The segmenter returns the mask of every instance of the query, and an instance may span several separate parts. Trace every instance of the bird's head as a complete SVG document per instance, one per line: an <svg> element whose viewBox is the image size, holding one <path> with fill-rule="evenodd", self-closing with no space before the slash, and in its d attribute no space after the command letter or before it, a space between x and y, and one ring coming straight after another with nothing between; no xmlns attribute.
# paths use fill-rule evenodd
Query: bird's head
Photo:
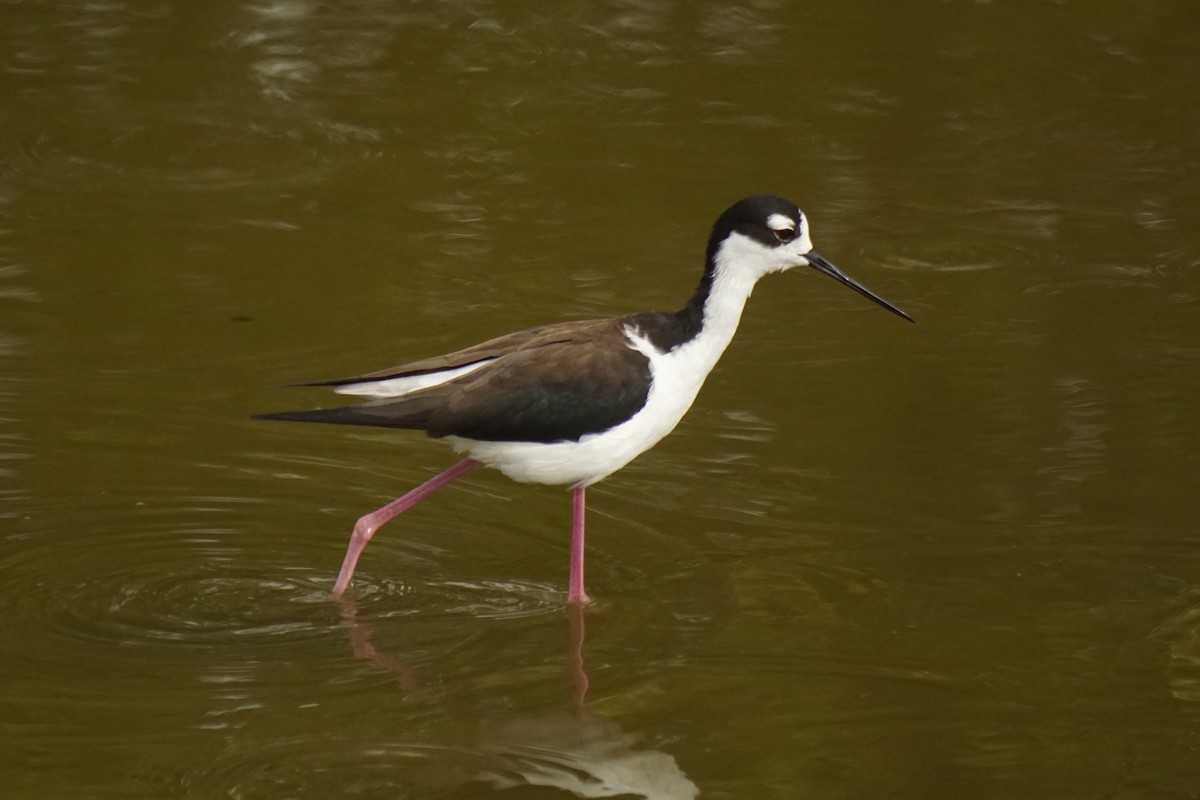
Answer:
<svg viewBox="0 0 1200 800"><path fill-rule="evenodd" d="M765 274L807 265L831 277L903 318L913 321L909 315L871 291L838 268L814 250L806 217L794 203L776 195L760 194L742 199L724 211L714 225L708 244L707 253L710 269L741 272L754 281Z"/></svg>

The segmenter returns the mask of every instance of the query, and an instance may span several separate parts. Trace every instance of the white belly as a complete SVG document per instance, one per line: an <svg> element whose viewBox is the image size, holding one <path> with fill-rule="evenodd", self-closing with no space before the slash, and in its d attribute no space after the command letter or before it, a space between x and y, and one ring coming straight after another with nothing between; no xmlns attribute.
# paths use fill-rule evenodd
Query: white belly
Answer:
<svg viewBox="0 0 1200 800"><path fill-rule="evenodd" d="M675 427L692 404L705 379L731 340L757 275L745 271L723 269L720 255L713 287L706 302L701 332L689 341L664 354L637 330L625 329L631 347L648 357L652 381L645 405L629 420L601 433L584 436L577 442L538 443L526 442L484 442L455 437L446 437L456 449L520 482L586 486L602 480L657 443Z"/></svg>
<svg viewBox="0 0 1200 800"><path fill-rule="evenodd" d="M580 440L551 443L475 441L458 437L446 437L455 449L484 464L498 469L511 479L522 482L587 486L601 480L616 471L653 446L672 430L691 406L709 369L696 369L694 342L665 354L658 351L644 338L630 332L630 345L649 358L652 381L645 405L630 419L601 433L585 435Z"/></svg>

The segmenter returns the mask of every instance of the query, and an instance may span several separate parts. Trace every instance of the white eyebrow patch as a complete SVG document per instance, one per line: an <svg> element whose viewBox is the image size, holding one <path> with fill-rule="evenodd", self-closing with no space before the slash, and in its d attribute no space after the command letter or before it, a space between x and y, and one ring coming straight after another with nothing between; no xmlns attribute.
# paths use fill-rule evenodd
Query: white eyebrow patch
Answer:
<svg viewBox="0 0 1200 800"><path fill-rule="evenodd" d="M769 228L775 231L786 230L794 230L796 226L793 220L786 216L778 213L773 213L768 218L766 223Z"/></svg>

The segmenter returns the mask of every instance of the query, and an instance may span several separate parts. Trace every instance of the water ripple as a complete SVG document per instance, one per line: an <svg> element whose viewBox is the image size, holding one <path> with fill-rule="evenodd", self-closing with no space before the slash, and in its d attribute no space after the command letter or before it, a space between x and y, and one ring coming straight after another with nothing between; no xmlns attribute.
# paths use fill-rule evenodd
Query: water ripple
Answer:
<svg viewBox="0 0 1200 800"><path fill-rule="evenodd" d="M287 737L248 746L244 742L193 771L174 778L186 789L207 795L245 798L269 796L308 797L351 796L457 796L465 787L485 785L495 789L535 786L559 789L580 797L638 796L658 800L686 800L697 796L698 790L669 753L646 746L609 719L593 715L544 713L471 723L463 734L460 725L438 725L422 734L358 730L336 736Z"/></svg>
<svg viewBox="0 0 1200 800"><path fill-rule="evenodd" d="M36 539L28 540L5 568L4 605L26 635L21 640L7 640L4 646L27 652L73 650L84 644L89 656L119 661L135 660L140 647L164 645L193 649L234 641L266 647L325 635L338 621L329 609L324 581L300 574L275 574L265 579L259 570L230 564L228 557L217 557L188 542L130 540L110 542L109 556L127 554L112 563L77 564L58 548L41 545ZM180 564L177 548L196 551L185 567Z"/></svg>
<svg viewBox="0 0 1200 800"><path fill-rule="evenodd" d="M561 613L564 594L562 587L549 584L508 580L472 581L429 579L410 581L390 578L374 579L364 573L357 573L351 592L357 604L381 618L419 614L427 618L467 617L478 619L520 619ZM403 597L403 602L397 603L397 597Z"/></svg>

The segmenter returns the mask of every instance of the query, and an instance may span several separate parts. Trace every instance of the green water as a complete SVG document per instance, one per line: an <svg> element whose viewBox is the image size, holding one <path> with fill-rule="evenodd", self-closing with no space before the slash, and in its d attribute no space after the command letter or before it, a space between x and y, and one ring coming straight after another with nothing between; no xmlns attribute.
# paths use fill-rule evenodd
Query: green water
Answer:
<svg viewBox="0 0 1200 800"><path fill-rule="evenodd" d="M1200 789L1200 226L1200 6L1188 2L1104 3L597 3L0 2L0 797L421 798L631 796L654 798L1193 798ZM416 434L252 422L251 413L336 402L327 392L279 385L370 371L536 323L682 305L695 283L710 222L734 199L763 190L787 195L807 211L818 251L918 319L915 328L807 269L763 280L734 342L676 433L590 493L588 591L598 601L579 619L564 609L570 494L477 471L383 530L367 550L345 603L327 599L354 520L454 462L446 446Z"/></svg>

